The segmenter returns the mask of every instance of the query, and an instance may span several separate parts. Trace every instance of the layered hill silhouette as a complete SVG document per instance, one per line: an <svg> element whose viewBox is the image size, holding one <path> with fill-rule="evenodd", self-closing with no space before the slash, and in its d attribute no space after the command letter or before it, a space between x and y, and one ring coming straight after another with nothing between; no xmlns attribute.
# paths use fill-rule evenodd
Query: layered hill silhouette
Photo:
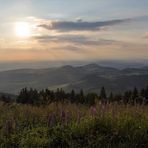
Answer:
<svg viewBox="0 0 148 148"><path fill-rule="evenodd" d="M143 88L148 85L148 69L147 67L141 68L128 68L120 70L115 68L107 67L100 66L96 64L88 64L90 65L78 66L76 67L67 65L67 66L58 67L45 69L22 69L12 70L0 72L0 92L6 92L16 94L20 91L21 88L28 87L32 87L38 89L42 89L46 88L53 89L62 88L66 91L70 91L73 89L77 91L81 90L82 89L87 92L99 92L100 89L103 85L109 93L110 91L117 92L123 91L127 90L132 89L134 88L132 87Z"/></svg>

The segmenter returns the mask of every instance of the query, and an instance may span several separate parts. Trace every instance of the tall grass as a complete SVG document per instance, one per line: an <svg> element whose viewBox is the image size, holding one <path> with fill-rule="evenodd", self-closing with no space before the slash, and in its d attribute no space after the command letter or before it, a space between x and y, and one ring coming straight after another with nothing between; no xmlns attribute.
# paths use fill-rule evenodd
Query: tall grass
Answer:
<svg viewBox="0 0 148 148"><path fill-rule="evenodd" d="M120 147L137 148L141 147L145 148L148 147L148 107L143 105L129 105L114 103L107 103L105 104L97 101L96 105L91 107L78 104L62 103L53 103L47 106L38 107L26 105L16 104L5 104L2 102L0 102L0 147L12 147L10 148L24 147L28 148L29 147L48 147L53 148L60 147L64 148L68 147L73 148L83 148L116 147Z"/></svg>

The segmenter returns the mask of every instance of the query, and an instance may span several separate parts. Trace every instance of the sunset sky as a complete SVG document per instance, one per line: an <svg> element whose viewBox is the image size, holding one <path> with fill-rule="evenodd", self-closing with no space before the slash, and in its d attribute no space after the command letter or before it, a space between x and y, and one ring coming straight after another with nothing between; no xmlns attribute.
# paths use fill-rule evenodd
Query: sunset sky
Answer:
<svg viewBox="0 0 148 148"><path fill-rule="evenodd" d="M115 59L124 59L122 60L131 59L148 59L148 0L0 0L0 61L35 60L78 60Z"/></svg>

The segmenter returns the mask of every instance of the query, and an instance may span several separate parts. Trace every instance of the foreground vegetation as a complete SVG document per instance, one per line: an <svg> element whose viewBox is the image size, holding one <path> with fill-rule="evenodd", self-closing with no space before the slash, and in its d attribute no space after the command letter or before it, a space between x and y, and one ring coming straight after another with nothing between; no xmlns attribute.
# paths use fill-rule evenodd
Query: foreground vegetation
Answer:
<svg viewBox="0 0 148 148"><path fill-rule="evenodd" d="M148 147L148 107L144 104L135 104L133 105L115 102L111 103L108 102L102 103L98 101L95 105L91 106L91 107L87 105L55 102L45 106L37 106L25 105L14 103L8 103L0 102L0 147L9 148L25 147L28 148L42 147L45 148L80 148L109 148L107 147L120 148L144 148Z"/></svg>

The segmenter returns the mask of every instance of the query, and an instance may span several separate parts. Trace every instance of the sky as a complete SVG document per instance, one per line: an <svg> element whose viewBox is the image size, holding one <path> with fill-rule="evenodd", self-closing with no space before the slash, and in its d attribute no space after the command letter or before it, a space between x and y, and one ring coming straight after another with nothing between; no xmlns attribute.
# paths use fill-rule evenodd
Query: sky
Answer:
<svg viewBox="0 0 148 148"><path fill-rule="evenodd" d="M25 61L32 60L36 61L45 60L113 60L129 60L131 59L136 60L141 59L143 60L148 59L148 0L0 0L0 61Z"/></svg>

